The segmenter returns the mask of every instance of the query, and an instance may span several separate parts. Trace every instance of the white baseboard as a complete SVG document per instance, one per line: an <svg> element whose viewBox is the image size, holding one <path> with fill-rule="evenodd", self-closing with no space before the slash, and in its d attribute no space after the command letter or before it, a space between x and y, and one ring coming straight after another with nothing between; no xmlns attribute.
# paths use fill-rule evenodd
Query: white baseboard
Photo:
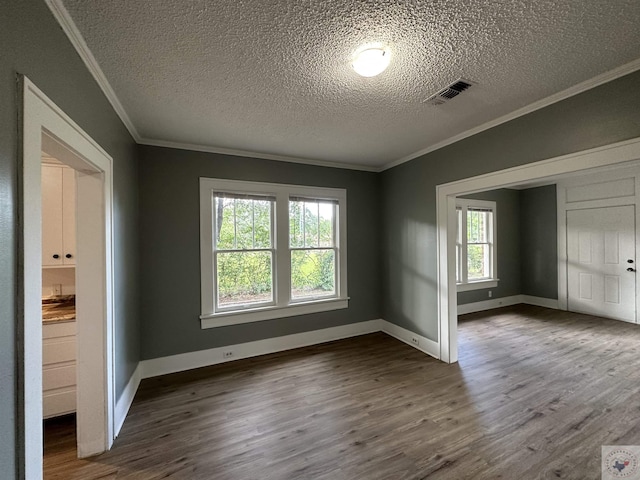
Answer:
<svg viewBox="0 0 640 480"><path fill-rule="evenodd" d="M79 459L92 457L104 452L105 444L103 439L100 439L91 441L77 444L77 456ZM28 477L31 478L36 478L34 477Z"/></svg>
<svg viewBox="0 0 640 480"><path fill-rule="evenodd" d="M515 295L513 296L498 298L483 301L460 305L457 308L458 315L488 310L501 307L514 305L522 303L555 309L559 309L558 300L526 295Z"/></svg>
<svg viewBox="0 0 640 480"><path fill-rule="evenodd" d="M525 295L521 295L522 299L522 303L544 307L554 309L559 309L559 301L556 299L552 299L540 297Z"/></svg>
<svg viewBox="0 0 640 480"><path fill-rule="evenodd" d="M136 393L142 378L141 374L142 370L141 366L141 362L139 362L135 370L120 397L117 401L114 414L115 414L114 425L114 437L118 436L123 425Z"/></svg>
<svg viewBox="0 0 640 480"><path fill-rule="evenodd" d="M466 304L458 305L457 309L458 315L483 311L506 306L509 306L522 303L521 295L508 296L510 297L495 298L488 300Z"/></svg>
<svg viewBox="0 0 640 480"><path fill-rule="evenodd" d="M428 338L417 334L411 331L387 321L381 319L382 331L385 333L437 359L440 359L440 352L439 343Z"/></svg>
<svg viewBox="0 0 640 480"><path fill-rule="evenodd" d="M439 343L384 320L371 320L347 325L262 340L169 356L140 361L141 378L147 378L214 365L236 360L274 353L288 350L381 331L435 358L439 359ZM229 352L233 353L229 358L224 355Z"/></svg>
<svg viewBox="0 0 640 480"><path fill-rule="evenodd" d="M384 320L378 319L346 325L256 341L146 360L140 361L116 405L115 414L115 435L119 434L137 390L142 379L214 365L245 358L253 357L352 337L377 332L383 332L439 360L439 343ZM232 352L232 357L224 356L227 352Z"/></svg>
<svg viewBox="0 0 640 480"><path fill-rule="evenodd" d="M346 325L256 341L163 357L141 361L142 378L148 378L222 363L247 358L303 347L375 332L381 331L381 320L370 320ZM228 358L224 355L229 352L233 353Z"/></svg>
<svg viewBox="0 0 640 480"><path fill-rule="evenodd" d="M115 412L115 436L119 434L140 383L142 379L214 365L236 360L294 349L381 331L432 357L440 359L439 343L385 320L378 319L341 326L256 341L140 361L116 405ZM521 303L525 303L558 309L558 301L544 298L519 295L462 305L457 308L459 314L476 312ZM225 356L230 351L232 356Z"/></svg>

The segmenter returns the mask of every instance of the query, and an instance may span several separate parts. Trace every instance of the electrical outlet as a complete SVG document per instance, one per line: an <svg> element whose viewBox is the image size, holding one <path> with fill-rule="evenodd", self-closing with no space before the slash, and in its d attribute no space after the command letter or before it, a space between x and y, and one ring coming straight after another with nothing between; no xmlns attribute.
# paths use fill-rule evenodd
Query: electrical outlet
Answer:
<svg viewBox="0 0 640 480"><path fill-rule="evenodd" d="M223 358L228 359L228 358L232 358L234 356L234 352L232 350L228 350L223 352Z"/></svg>
<svg viewBox="0 0 640 480"><path fill-rule="evenodd" d="M490 289L488 292L488 298L492 298L492 292Z"/></svg>
<svg viewBox="0 0 640 480"><path fill-rule="evenodd" d="M419 341L418 338L414 337L412 337L411 340L412 344L417 345L415 346L419 345Z"/></svg>

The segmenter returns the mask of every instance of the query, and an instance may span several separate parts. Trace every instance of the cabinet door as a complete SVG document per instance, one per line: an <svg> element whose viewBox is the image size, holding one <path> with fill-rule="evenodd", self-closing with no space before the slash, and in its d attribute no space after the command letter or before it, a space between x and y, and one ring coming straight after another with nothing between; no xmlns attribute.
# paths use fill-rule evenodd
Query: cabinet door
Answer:
<svg viewBox="0 0 640 480"><path fill-rule="evenodd" d="M62 240L63 256L62 260L64 265L75 265L76 261L76 193L75 170L69 167L61 168L62 172Z"/></svg>
<svg viewBox="0 0 640 480"><path fill-rule="evenodd" d="M42 262L43 266L54 266L63 264L62 225L62 178L62 167L42 165Z"/></svg>
<svg viewBox="0 0 640 480"><path fill-rule="evenodd" d="M43 336L42 351L43 371L42 375L43 395L43 417L48 418L73 412L76 410L76 321L71 322L51 323L44 323L42 329Z"/></svg>

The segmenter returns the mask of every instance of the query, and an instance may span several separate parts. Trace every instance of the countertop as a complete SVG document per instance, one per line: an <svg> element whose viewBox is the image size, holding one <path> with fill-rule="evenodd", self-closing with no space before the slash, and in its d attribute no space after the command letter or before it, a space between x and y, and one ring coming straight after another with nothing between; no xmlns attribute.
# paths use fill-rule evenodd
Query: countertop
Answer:
<svg viewBox="0 0 640 480"><path fill-rule="evenodd" d="M51 323L75 321L76 317L75 304L75 295L58 295L60 296L43 297L42 302L42 311L43 323Z"/></svg>

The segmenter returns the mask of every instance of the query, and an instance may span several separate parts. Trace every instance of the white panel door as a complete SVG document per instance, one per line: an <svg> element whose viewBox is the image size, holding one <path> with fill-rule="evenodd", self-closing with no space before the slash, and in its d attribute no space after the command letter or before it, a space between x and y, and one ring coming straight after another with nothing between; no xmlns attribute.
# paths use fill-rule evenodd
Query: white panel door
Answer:
<svg viewBox="0 0 640 480"><path fill-rule="evenodd" d="M572 311L587 313L636 323L635 206L609 207L567 211L567 257L568 309Z"/></svg>

